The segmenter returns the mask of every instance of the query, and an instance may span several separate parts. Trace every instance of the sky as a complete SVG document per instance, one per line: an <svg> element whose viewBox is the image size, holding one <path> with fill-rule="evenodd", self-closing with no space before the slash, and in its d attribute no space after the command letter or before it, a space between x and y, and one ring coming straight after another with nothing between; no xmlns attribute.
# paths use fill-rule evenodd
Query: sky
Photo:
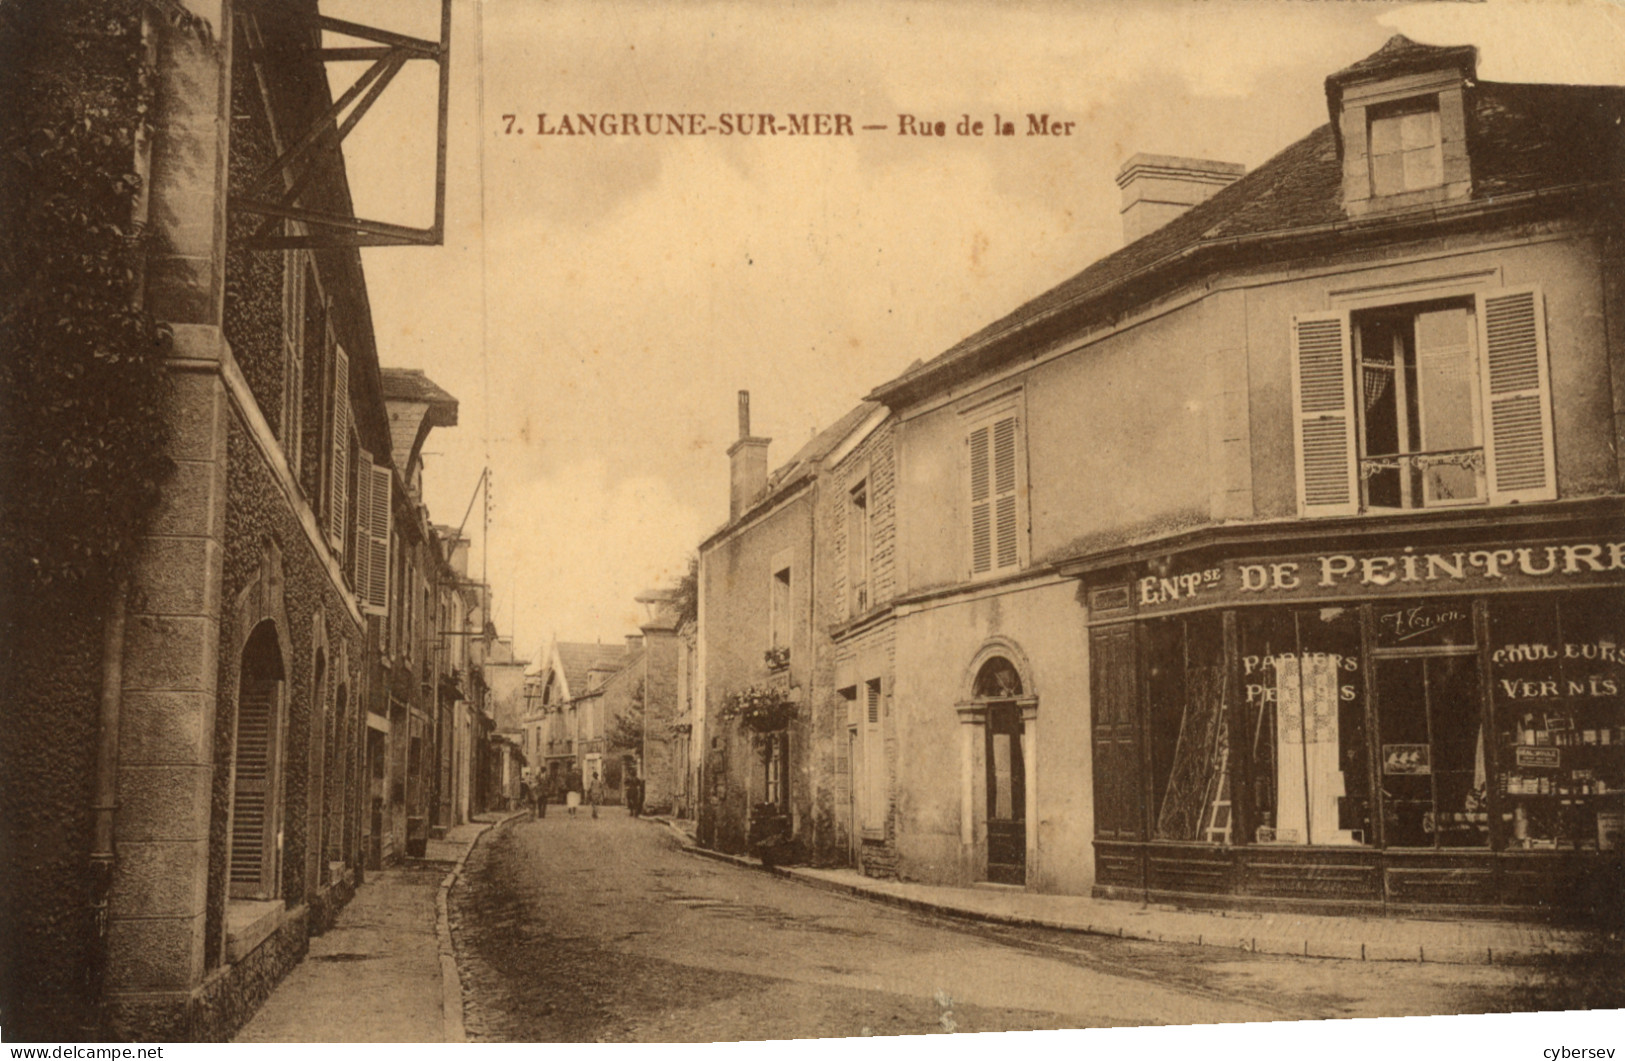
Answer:
<svg viewBox="0 0 1625 1061"><path fill-rule="evenodd" d="M486 466L492 470L489 535L474 505L472 571L490 580L497 626L532 661L550 639L618 641L645 619L634 595L678 577L700 541L725 521L737 390L750 391L753 434L771 437L774 466L871 390L1122 246L1117 169L1136 152L1240 162L1250 170L1326 121L1323 79L1401 33L1428 45L1477 44L1481 80L1625 84L1625 7L1616 0L1522 0L1421 4L1365 0L1144 0L1086 3L711 2L682 4L604 0L453 0L451 121L445 246L363 251L381 363L422 370L461 401L459 427L434 430L425 445L424 498L436 523L458 523ZM346 142L346 162L359 215L427 226L433 209L434 67L411 64ZM538 135L538 117L583 113L723 113L840 114L889 129L839 137ZM438 0L322 0L323 12L429 38L438 34ZM1016 137L952 135L962 115L990 126L995 113L1017 121ZM1022 136L1029 112L1076 124L1068 136ZM944 138L898 134L901 115L948 126ZM363 68L335 63L330 76L341 89Z"/></svg>

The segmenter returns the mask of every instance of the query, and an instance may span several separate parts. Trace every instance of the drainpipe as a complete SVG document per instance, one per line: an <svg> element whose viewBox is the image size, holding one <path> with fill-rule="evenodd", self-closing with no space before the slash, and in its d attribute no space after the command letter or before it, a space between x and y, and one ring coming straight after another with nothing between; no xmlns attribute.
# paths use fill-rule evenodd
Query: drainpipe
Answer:
<svg viewBox="0 0 1625 1061"><path fill-rule="evenodd" d="M89 858L92 884L91 911L94 934L94 949L90 972L90 996L96 1007L100 1026L105 1005L104 987L106 974L109 904L115 860L114 817L116 808L123 656L128 578L122 575L114 585L104 621L102 663L102 682L98 726L93 840Z"/></svg>
<svg viewBox="0 0 1625 1061"><path fill-rule="evenodd" d="M89 864L91 875L90 911L93 929L93 951L89 971L89 996L95 1008L98 1031L105 1027L105 990L111 889L116 860L115 829L125 633L130 580L128 573L120 573L111 586L103 627L101 689L97 723L96 778L93 812L94 818ZM136 129L133 165L141 183L132 207L131 228L138 237L146 230L150 204L151 138L144 124ZM149 12L142 13L140 29L143 66L157 65L157 41ZM131 308L139 309L144 301L145 255L139 257L131 298Z"/></svg>

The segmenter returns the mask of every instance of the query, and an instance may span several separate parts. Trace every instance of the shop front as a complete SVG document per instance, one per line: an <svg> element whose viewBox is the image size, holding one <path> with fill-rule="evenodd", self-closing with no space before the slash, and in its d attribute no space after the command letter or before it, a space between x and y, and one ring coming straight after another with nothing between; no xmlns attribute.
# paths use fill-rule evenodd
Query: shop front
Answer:
<svg viewBox="0 0 1625 1061"><path fill-rule="evenodd" d="M1372 912L1429 910L1619 920L1625 888L1625 543L1608 538L1606 524L1571 528L1589 535L1519 541L1506 529L1395 531L1323 540L1301 553L1210 543L1086 572L1094 735L1096 892L1109 897L1249 905L1310 905Z"/></svg>

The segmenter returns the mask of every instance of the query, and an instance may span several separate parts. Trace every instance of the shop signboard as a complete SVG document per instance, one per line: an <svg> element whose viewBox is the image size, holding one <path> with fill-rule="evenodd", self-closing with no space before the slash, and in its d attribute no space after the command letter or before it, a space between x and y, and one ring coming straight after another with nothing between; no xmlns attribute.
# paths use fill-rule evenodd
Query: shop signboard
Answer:
<svg viewBox="0 0 1625 1061"><path fill-rule="evenodd" d="M1625 541L1565 541L1508 547L1464 546L1400 546L1380 551L1329 552L1178 566L1178 559L1146 565L1149 572L1131 582L1129 593L1139 614L1212 606L1381 596L1406 597L1533 589L1562 589L1625 584ZM1394 634L1422 634L1413 617L1396 616Z"/></svg>

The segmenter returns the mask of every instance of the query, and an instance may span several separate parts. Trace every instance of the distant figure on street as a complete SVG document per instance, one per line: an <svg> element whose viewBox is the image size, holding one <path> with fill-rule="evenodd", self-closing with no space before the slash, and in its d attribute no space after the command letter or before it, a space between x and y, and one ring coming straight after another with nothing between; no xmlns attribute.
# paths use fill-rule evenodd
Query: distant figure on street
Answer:
<svg viewBox="0 0 1625 1061"><path fill-rule="evenodd" d="M567 786L566 805L570 816L574 818L577 807L581 804L582 797L581 786L581 776L579 772L572 770L566 782Z"/></svg>
<svg viewBox="0 0 1625 1061"><path fill-rule="evenodd" d="M591 806L591 817L597 820L599 808L603 798L603 785L600 777L594 776L589 784L587 796Z"/></svg>
<svg viewBox="0 0 1625 1061"><path fill-rule="evenodd" d="M547 807L549 801L551 785L551 779L545 774L539 774L533 791L536 803L535 816L541 818L545 818Z"/></svg>
<svg viewBox="0 0 1625 1061"><path fill-rule="evenodd" d="M628 779L626 789L626 801L630 815L635 818L641 816L644 799L644 781L640 777L634 776Z"/></svg>
<svg viewBox="0 0 1625 1061"><path fill-rule="evenodd" d="M532 788L528 781L521 779L519 787L520 799L520 808L531 813L534 818L534 807L532 797Z"/></svg>

